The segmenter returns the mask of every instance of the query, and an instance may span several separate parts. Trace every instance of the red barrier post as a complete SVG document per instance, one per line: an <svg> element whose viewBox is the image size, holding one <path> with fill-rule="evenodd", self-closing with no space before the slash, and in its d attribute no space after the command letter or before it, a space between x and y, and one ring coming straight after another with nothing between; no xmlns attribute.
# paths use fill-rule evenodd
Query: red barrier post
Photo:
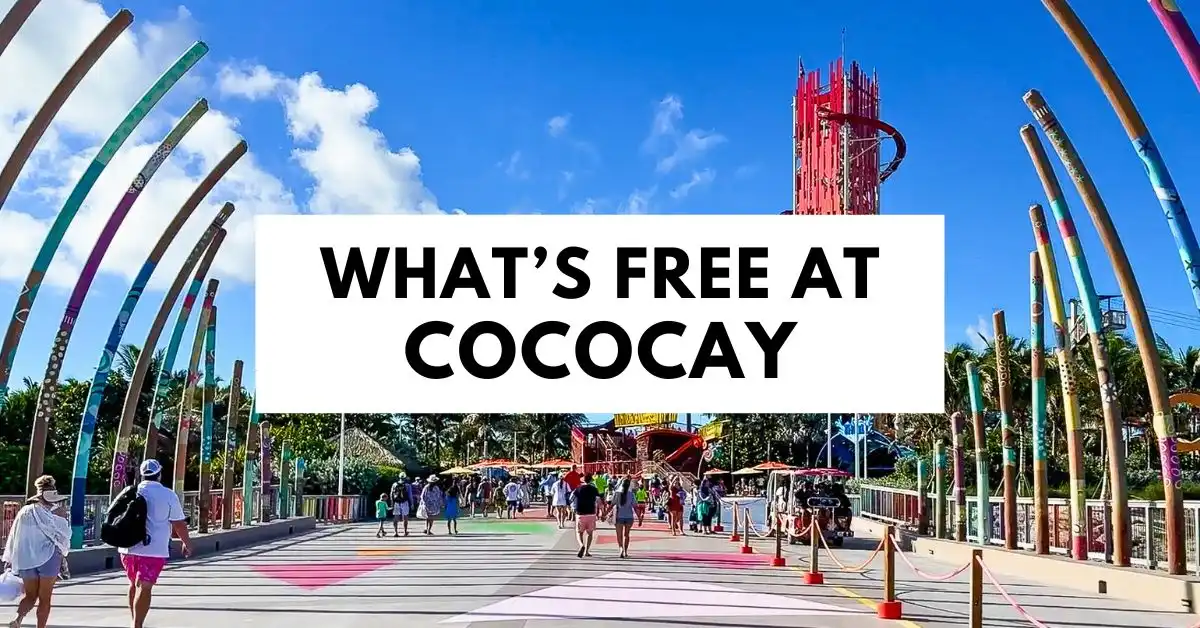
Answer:
<svg viewBox="0 0 1200 628"><path fill-rule="evenodd" d="M804 574L804 580L805 584L814 585L824 584L823 574L819 571L818 558L819 558L818 547L821 541L820 530L815 512L810 520L809 532L810 531L810 570Z"/></svg>
<svg viewBox="0 0 1200 628"><path fill-rule="evenodd" d="M777 524L775 538L775 555L772 560L772 567L786 567L786 560L782 553L782 540L785 534L783 527L784 524L782 515L777 515Z"/></svg>
<svg viewBox="0 0 1200 628"><path fill-rule="evenodd" d="M753 549L750 545L750 535L751 537L749 508L745 508L743 513L744 517L744 528L743 545L740 552L744 554L749 554L753 553Z"/></svg>
<svg viewBox="0 0 1200 628"><path fill-rule="evenodd" d="M738 509L735 503L733 510L732 533L730 539L731 542L740 542L741 538L738 531Z"/></svg>
<svg viewBox="0 0 1200 628"><path fill-rule="evenodd" d="M969 628L983 628L983 623L983 578L982 563L983 555L981 549L973 549L970 576L969 619Z"/></svg>
<svg viewBox="0 0 1200 628"><path fill-rule="evenodd" d="M877 615L880 619L891 620L899 620L902 616L902 603L895 598L895 548L893 540L894 526L888 524L885 528L883 543L884 547L883 581L883 599L877 606Z"/></svg>

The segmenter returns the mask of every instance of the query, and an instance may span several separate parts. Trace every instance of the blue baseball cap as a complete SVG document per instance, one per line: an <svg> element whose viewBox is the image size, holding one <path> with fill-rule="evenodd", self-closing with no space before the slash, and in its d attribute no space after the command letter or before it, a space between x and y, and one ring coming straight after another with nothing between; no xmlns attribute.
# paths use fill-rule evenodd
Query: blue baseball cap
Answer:
<svg viewBox="0 0 1200 628"><path fill-rule="evenodd" d="M160 474L162 470L162 465L157 460L149 459L142 462L139 468L140 475L143 477L148 477Z"/></svg>

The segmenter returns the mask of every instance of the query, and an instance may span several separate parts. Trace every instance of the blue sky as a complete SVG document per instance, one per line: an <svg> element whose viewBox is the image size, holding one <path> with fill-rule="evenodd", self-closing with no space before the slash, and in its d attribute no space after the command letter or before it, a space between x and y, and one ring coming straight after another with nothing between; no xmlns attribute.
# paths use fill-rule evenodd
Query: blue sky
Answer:
<svg viewBox="0 0 1200 628"><path fill-rule="evenodd" d="M1028 258L1033 242L1026 212L1030 201L1045 202L1017 132L1030 118L1020 96L1031 87L1042 91L1082 153L1115 219L1150 307L1185 314L1200 328L1172 239L1139 162L1103 95L1069 43L1039 2L1013 2L1004 10L978 3L863 1L843 13L800 2L539 3L536 10L498 1L345 3L208 0L187 5L193 30L214 50L195 72L199 79L163 105L179 114L196 95L207 95L249 142L258 167L282 181L301 208L322 188L293 152L304 143L289 126L278 98L244 98L219 89L220 68L263 66L276 76L296 77L315 72L329 90L362 83L379 101L366 121L394 152L409 146L420 159L422 181L442 209L480 213L638 211L681 213L777 213L789 204L790 101L798 56L811 68L823 68L837 56L844 26L849 56L879 70L885 120L900 129L909 143L908 158L882 191L884 213L945 213L947 241L946 344L970 340L967 330L1001 307L1009 313L1010 334L1027 334ZM1106 0L1074 4L1135 98L1173 172L1184 200L1200 208L1200 181L1188 166L1200 159L1199 95L1147 5ZM66 363L66 376L89 377L128 280L112 273L101 276L87 304ZM235 278L222 285L218 356L224 376L235 356L253 364L253 283ZM14 380L41 373L67 290L48 288L40 299L17 360ZM1068 192L1100 292L1116 293L1116 284L1083 206ZM657 107L672 96L683 114L655 150L646 150ZM140 23L177 20L178 5L148 0L128 1ZM1197 332L1155 317L1156 331L1174 345L1200 344ZM152 291L134 317L125 341L139 343L159 300ZM694 129L704 145L666 172L660 164ZM14 302L15 282L0 282L0 303ZM1200 20L1200 2L1182 6ZM1075 294L1068 275L1062 275L1068 298Z"/></svg>

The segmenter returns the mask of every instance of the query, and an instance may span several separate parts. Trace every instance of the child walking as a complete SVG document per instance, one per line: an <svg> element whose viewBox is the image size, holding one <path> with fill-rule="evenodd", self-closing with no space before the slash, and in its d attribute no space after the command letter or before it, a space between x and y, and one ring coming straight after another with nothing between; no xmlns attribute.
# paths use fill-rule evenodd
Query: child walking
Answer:
<svg viewBox="0 0 1200 628"><path fill-rule="evenodd" d="M459 514L459 502L460 488L458 482L452 482L445 492L445 513L447 529L447 533L451 535L457 535L457 521Z"/></svg>
<svg viewBox="0 0 1200 628"><path fill-rule="evenodd" d="M388 495L385 493L380 495L376 503L376 517L379 522L379 527L377 533L377 538L386 536L385 531L385 522L388 518L390 510L388 500Z"/></svg>

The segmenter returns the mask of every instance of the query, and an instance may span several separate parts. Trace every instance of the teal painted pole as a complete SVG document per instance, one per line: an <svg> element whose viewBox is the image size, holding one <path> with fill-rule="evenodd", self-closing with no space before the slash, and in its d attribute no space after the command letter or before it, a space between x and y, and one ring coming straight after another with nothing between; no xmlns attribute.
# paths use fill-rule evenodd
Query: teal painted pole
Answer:
<svg viewBox="0 0 1200 628"><path fill-rule="evenodd" d="M203 533L207 532L211 508L211 496L214 405L216 384L215 367L215 357L218 307L214 305L211 309L207 322L207 329L205 337L205 376L203 396L199 477L200 481L199 501L200 518L199 531Z"/></svg>
<svg viewBox="0 0 1200 628"><path fill-rule="evenodd" d="M1031 333L1032 425L1034 488L1034 544L1036 553L1046 555L1050 552L1048 507L1048 477L1045 441L1047 433L1047 392L1045 376L1044 291L1041 262L1038 250L1030 252L1031 296Z"/></svg>
<svg viewBox="0 0 1200 628"><path fill-rule="evenodd" d="M976 530L979 545L988 545L991 539L992 515L990 503L989 464L986 441L986 431L984 421L984 407L979 373L975 362L968 362L966 366L967 372L976 451L977 482L976 491L976 500L978 513Z"/></svg>
<svg viewBox="0 0 1200 628"><path fill-rule="evenodd" d="M944 443L939 441L935 446L934 457L935 476L934 480L935 500L934 515L935 513L934 534L935 538L944 539L946 534L946 511L947 503L945 485L947 459Z"/></svg>
<svg viewBox="0 0 1200 628"><path fill-rule="evenodd" d="M252 403L248 424L244 452L243 487L243 527L251 524L255 502L253 493L254 479L257 475L254 458L257 453L257 444L259 428L259 416L257 412L255 399Z"/></svg>
<svg viewBox="0 0 1200 628"><path fill-rule="evenodd" d="M115 355L119 349L127 325L160 260L195 208L184 205L177 213L161 235L133 282L110 329L88 393L77 439L71 497L72 547L81 548L83 544L85 510L84 506L92 444L96 423ZM202 98L185 114L167 135L136 177L114 213L115 223L110 218L111 236L115 235L123 218L147 184L178 144L208 110L208 103ZM123 463L112 479L124 486L126 471ZM110 232L106 229L101 239ZM61 345L67 346L65 338Z"/></svg>
<svg viewBox="0 0 1200 628"><path fill-rule="evenodd" d="M102 146L74 187L50 228L24 284L0 348L0 404L6 396L12 366L20 340L43 279L68 229L96 182L115 154L136 128L162 98L208 50L206 44L197 42L161 76L134 106ZM27 480L27 494L33 494L32 480L42 473L47 429L47 416L35 414L30 446Z"/></svg>

